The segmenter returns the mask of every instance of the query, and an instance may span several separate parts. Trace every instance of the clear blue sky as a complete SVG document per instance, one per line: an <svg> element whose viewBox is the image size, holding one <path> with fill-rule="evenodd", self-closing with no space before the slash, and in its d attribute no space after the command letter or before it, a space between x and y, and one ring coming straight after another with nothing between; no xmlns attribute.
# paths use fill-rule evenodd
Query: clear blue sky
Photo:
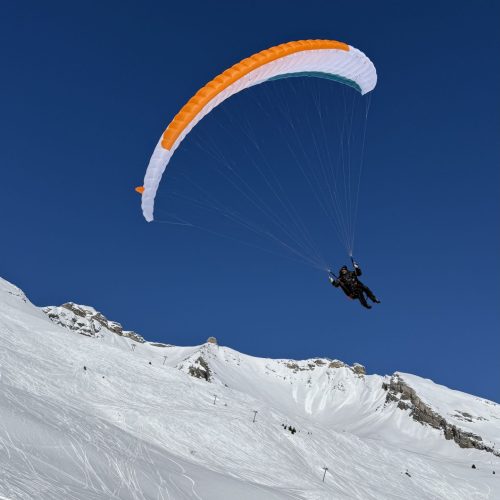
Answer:
<svg viewBox="0 0 500 500"><path fill-rule="evenodd" d="M2 145L0 152L3 181L1 203L3 244L0 275L22 287L38 306L73 301L93 306L149 339L183 345L202 343L212 334L223 344L253 355L290 358L325 356L366 364L369 373L411 372L461 390L500 401L500 278L499 29L500 9L497 2L334 2L330 1L180 2L32 2L5 3L0 21L0 36L3 49L1 89ZM380 80L372 98L359 217L357 256L365 270L365 281L376 290L384 303L368 312L329 286L324 274L200 231L180 231L167 225L145 223L140 212L140 200L133 187L141 183L147 162L159 135L183 103L208 79L245 56L281 42L306 38L329 38L345 41L365 51L376 64Z"/></svg>

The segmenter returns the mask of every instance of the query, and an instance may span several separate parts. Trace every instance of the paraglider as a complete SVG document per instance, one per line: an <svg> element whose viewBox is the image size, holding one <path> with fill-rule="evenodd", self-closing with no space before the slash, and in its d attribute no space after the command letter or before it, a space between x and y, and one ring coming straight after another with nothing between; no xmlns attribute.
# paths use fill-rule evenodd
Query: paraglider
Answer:
<svg viewBox="0 0 500 500"><path fill-rule="evenodd" d="M134 189L141 195L142 213L147 222L155 220L155 199L164 173L176 150L199 122L230 97L244 90L266 82L297 77L313 77L306 80L326 79L333 82L333 87L343 100L333 113L328 108L329 101L320 102L320 95L310 94L314 107L306 109L302 123L309 123L309 115L317 113L319 127L314 131L311 127L309 143L295 125L285 99L286 119L275 127L282 130L288 148L302 176L300 194L310 190L322 213L334 229L349 255L352 255L364 151L364 143L370 99L363 103L365 112L361 119L359 155L354 154L355 135L354 131L356 96L364 96L375 88L377 81L376 67L364 53L348 44L333 40L300 40L281 44L255 54L232 66L205 85L180 109L159 139L148 164L143 184ZM172 190L172 194L185 202L190 201L208 213L221 214L225 221L239 224L253 235L259 235L285 251L293 258L322 271L326 270L327 266L310 233L309 224L302 222L299 208L303 204L289 200L281 181L277 179L273 163L267 175L258 160L252 158L260 179L265 181L264 185L277 201L274 205L265 200L262 191L251 186L226 158L225 153L212 155L224 165L223 176L230 188L238 190L241 200L246 200L258 210L258 214L269 216L263 226L250 220L230 205L225 205L218 196L210 196L205 185L196 178L189 183L195 191L190 195ZM353 260L354 272L343 266L338 277L330 272L332 286L341 288L349 297L358 299L364 307L371 308L365 297L376 303L380 301L358 278L362 274L359 267ZM185 219L182 211L180 218L176 213L170 221L159 221L183 227L202 227ZM325 123L332 115L340 120L330 137ZM262 154L255 138L247 131L248 139L254 139L255 150ZM243 173L243 160L239 157L236 163ZM256 136L265 135L259 123ZM239 126L244 120L239 114L235 121ZM269 165L267 158L262 155L262 163ZM214 145L210 144L206 149L209 154ZM314 150L306 151L308 143ZM213 234L221 234L217 231L207 230ZM282 218L277 208L282 210Z"/></svg>
<svg viewBox="0 0 500 500"><path fill-rule="evenodd" d="M357 262L351 257L352 264L354 269L351 272L346 265L341 267L337 276L329 269L329 279L331 284L336 288L340 287L347 296L352 299L358 299L363 307L370 309L372 306L368 304L365 295L374 303L380 303L380 301L367 286L357 278L362 275L361 269Z"/></svg>

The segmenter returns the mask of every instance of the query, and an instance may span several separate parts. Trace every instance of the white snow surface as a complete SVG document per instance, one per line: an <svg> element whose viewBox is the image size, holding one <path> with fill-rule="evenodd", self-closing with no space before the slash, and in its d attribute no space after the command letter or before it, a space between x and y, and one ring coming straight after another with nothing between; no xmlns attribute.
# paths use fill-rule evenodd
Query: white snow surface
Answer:
<svg viewBox="0 0 500 500"><path fill-rule="evenodd" d="M303 361L263 359L242 354L232 349L209 343L192 347L160 346L137 342L101 327L98 336L87 336L51 321L41 308L35 307L18 288L0 278L0 499L158 499L254 499L500 499L500 459L489 452L462 448L443 437L443 432L419 423L394 403L386 403L387 392L381 386L389 377L356 374L351 367L320 358ZM481 436L486 444L500 444L500 407L496 403L449 389L411 374L398 375L418 393L419 398L456 426ZM209 368L208 381L191 376L189 367L202 368ZM298 431L294 435L282 425L292 426Z"/></svg>

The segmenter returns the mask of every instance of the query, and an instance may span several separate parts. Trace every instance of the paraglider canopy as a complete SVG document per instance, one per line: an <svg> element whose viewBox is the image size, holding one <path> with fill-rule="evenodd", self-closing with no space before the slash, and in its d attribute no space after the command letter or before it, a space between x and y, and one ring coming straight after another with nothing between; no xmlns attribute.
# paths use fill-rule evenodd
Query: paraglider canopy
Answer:
<svg viewBox="0 0 500 500"><path fill-rule="evenodd" d="M244 59L219 75L199 90L182 108L170 123L158 142L148 165L144 180L144 186L136 189L142 196L142 212L148 223L154 219L154 203L157 190L165 169L178 146L200 120L226 99L243 90L261 83L278 79L300 76L307 76L331 79L354 88L362 94L369 92L375 87L377 79L376 70L370 59L357 49L345 43L332 40L301 40L285 43L265 50Z"/></svg>

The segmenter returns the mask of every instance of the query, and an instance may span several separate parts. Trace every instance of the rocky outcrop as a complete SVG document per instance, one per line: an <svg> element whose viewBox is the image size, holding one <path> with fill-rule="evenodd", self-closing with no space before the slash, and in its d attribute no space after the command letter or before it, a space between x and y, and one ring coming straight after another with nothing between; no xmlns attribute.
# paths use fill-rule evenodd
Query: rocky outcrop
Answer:
<svg viewBox="0 0 500 500"><path fill-rule="evenodd" d="M286 367L293 371L295 373L297 373L298 371L302 371L307 369L302 367L297 363L292 361L286 363Z"/></svg>
<svg viewBox="0 0 500 500"><path fill-rule="evenodd" d="M353 369L354 373L360 376L366 375L366 370L365 366L358 363L354 363L353 367L352 365L352 371Z"/></svg>
<svg viewBox="0 0 500 500"><path fill-rule="evenodd" d="M311 371L318 367L322 367L326 366L329 361L330 360L318 358L317 359L302 361L282 361L286 367L296 373L300 371Z"/></svg>
<svg viewBox="0 0 500 500"><path fill-rule="evenodd" d="M120 323L108 320L103 314L91 307L68 302L60 306L48 306L41 309L55 323L83 335L91 337L100 337L103 333L103 328L117 335L129 338L135 342L144 343L145 339L134 331L125 331Z"/></svg>
<svg viewBox="0 0 500 500"><path fill-rule="evenodd" d="M206 342L209 343L213 344L218 345L218 343L216 338L212 336L210 336L207 340Z"/></svg>
<svg viewBox="0 0 500 500"><path fill-rule="evenodd" d="M317 359L302 361L294 361L290 360L285 362L286 367L293 371L295 373L302 371L313 370L317 368L337 369L342 368L347 368L360 377L366 376L366 368L362 365L358 363L355 363L351 366L339 360L333 360L326 358L315 358Z"/></svg>
<svg viewBox="0 0 500 500"><path fill-rule="evenodd" d="M175 367L179 370L193 377L204 380L208 382L212 382L216 373L214 368L210 365L211 361L216 359L219 351L217 344L207 342L194 352L185 358L179 363Z"/></svg>
<svg viewBox="0 0 500 500"><path fill-rule="evenodd" d="M396 403L398 408L402 410L409 410L412 418L423 425L429 425L436 429L442 430L445 438L448 440L452 440L462 448L474 448L492 453L500 457L500 452L496 451L491 447L484 444L481 436L466 431L450 423L441 415L434 410L420 399L415 390L406 383L399 374L394 374L388 383L383 383L383 389L387 391L386 403Z"/></svg>
<svg viewBox="0 0 500 500"><path fill-rule="evenodd" d="M211 371L207 362L200 355L188 368L188 373L192 376L196 378L203 379L210 382L211 378Z"/></svg>
<svg viewBox="0 0 500 500"><path fill-rule="evenodd" d="M347 365L343 362L338 360L334 360L329 363L328 368L341 368L349 366Z"/></svg>

